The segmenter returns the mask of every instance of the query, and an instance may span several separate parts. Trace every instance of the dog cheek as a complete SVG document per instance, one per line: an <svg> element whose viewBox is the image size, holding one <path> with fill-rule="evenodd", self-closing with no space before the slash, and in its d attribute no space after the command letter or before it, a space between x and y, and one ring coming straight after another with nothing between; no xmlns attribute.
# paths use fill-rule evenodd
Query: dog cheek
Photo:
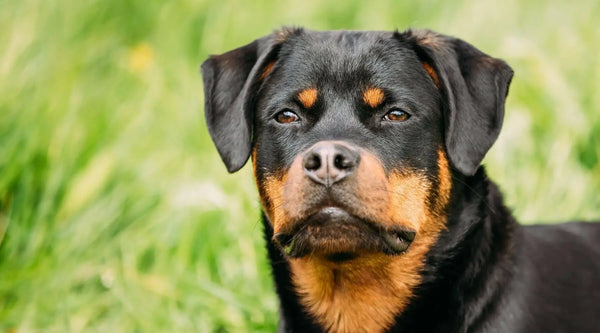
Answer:
<svg viewBox="0 0 600 333"><path fill-rule="evenodd" d="M429 215L427 201L428 194L431 188L431 184L424 175L416 172L392 172L389 177L389 198L388 219L396 225L402 225L418 231L420 230L422 225L427 219Z"/></svg>
<svg viewBox="0 0 600 333"><path fill-rule="evenodd" d="M307 179L304 176L300 158L297 158L288 169L268 174L261 180L257 180L260 199L265 213L272 225L275 234L279 232L284 231L290 226L293 219L300 217L304 213L302 204L303 200L307 195L304 192L305 186L301 183Z"/></svg>
<svg viewBox="0 0 600 333"><path fill-rule="evenodd" d="M356 171L356 174L351 185L356 189L351 191L352 195L348 195L347 203L354 207L357 215L367 217L385 225L390 222L388 218L388 186L385 172L381 163L378 159L371 155L366 153L362 153L359 167ZM356 198L354 203L352 198Z"/></svg>
<svg viewBox="0 0 600 333"><path fill-rule="evenodd" d="M438 151L438 173L436 179L433 183L424 173L416 172L394 172L389 175L390 197L389 201L390 205L389 212L391 221L398 225L407 225L417 231L417 235L426 236L427 234L436 235L445 227L445 213L450 200L452 188L452 182L449 164L444 150L441 147ZM429 198L434 198L433 204Z"/></svg>
<svg viewBox="0 0 600 333"><path fill-rule="evenodd" d="M265 214L274 227L278 224L278 222L285 219L284 213L282 209L283 203L283 191L287 176L283 174L270 174L261 179L257 178L257 182L260 200Z"/></svg>
<svg viewBox="0 0 600 333"><path fill-rule="evenodd" d="M285 231L291 227L292 222L306 216L308 207L311 207L313 197L310 192L311 188L310 180L305 176L301 156L298 156L286 173L285 178L282 188L280 204L274 208L276 217L278 217L274 223L274 232Z"/></svg>
<svg viewBox="0 0 600 333"><path fill-rule="evenodd" d="M438 169L437 190L435 204L433 208L432 207L433 213L437 216L445 216L447 206L450 201L450 199L452 188L452 181L450 169L448 160L446 154L442 148L438 148Z"/></svg>

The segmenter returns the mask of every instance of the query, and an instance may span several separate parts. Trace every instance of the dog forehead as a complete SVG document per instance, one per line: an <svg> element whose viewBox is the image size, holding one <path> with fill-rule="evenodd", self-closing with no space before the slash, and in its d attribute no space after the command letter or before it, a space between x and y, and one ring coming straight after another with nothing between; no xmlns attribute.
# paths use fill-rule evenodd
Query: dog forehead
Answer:
<svg viewBox="0 0 600 333"><path fill-rule="evenodd" d="M390 81L413 79L416 73L415 68L419 63L415 53L396 39L392 32L354 31L307 31L286 42L282 47L280 54L280 77L295 85L312 83L314 85L329 83L336 87L353 87L367 84L376 85L394 83Z"/></svg>

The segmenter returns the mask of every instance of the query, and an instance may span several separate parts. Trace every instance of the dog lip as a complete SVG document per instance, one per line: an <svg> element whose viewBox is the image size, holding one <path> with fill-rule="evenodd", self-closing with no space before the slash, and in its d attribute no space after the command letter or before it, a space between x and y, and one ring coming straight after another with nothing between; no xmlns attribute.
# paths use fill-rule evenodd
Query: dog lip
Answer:
<svg viewBox="0 0 600 333"><path fill-rule="evenodd" d="M393 252L401 253L407 250L410 245L414 239L416 233L412 231L403 230L398 231L394 231L382 232L381 235L384 240L389 247L395 251Z"/></svg>
<svg viewBox="0 0 600 333"><path fill-rule="evenodd" d="M358 219L339 207L327 206L318 210L304 219L296 223L294 228L286 232L279 232L272 236L273 241L285 249L287 247L293 242L294 235L298 233L303 228L305 228L310 225L321 225L327 222L333 221L334 222L340 222L349 220L350 218L354 219Z"/></svg>
<svg viewBox="0 0 600 333"><path fill-rule="evenodd" d="M339 207L333 206L326 206L309 215L295 224L295 227L286 232L280 232L274 235L272 239L283 251L287 255L291 257L299 257L303 255L305 251L298 251L296 242L298 234L310 227L316 227L334 224L343 225L351 225L372 235L371 237L379 238L380 251L390 255L397 255L406 251L411 244L415 237L415 231L409 230L404 227L385 228L376 222L356 216ZM355 256L345 255L341 257L350 259ZM336 252L332 252L328 255L335 257ZM346 254L347 251L341 251Z"/></svg>
<svg viewBox="0 0 600 333"><path fill-rule="evenodd" d="M326 222L342 222L351 219L359 219L352 215L345 210L341 208L333 206L329 206L324 208L323 208L308 217L305 222L309 224L316 225L322 224Z"/></svg>

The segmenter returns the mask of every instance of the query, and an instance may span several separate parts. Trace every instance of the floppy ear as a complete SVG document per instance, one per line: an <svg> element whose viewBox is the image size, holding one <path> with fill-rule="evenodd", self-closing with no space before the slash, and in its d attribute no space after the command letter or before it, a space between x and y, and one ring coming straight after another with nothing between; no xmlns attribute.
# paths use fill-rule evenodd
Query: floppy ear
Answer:
<svg viewBox="0 0 600 333"><path fill-rule="evenodd" d="M445 103L444 117L445 121L445 144L450 159L455 168L465 175L474 175L485 155L498 137L503 121L505 101L513 74L512 69L502 60L490 57L473 46L459 39L438 34L428 30L407 31L404 37L416 44L416 51L427 71L441 90Z"/></svg>
<svg viewBox="0 0 600 333"><path fill-rule="evenodd" d="M274 35L269 35L244 46L223 54L209 57L201 66L201 71L204 84L205 102L205 117L210 135L219 153L229 172L232 173L244 166L251 152L253 119L254 98L259 87L261 79L266 75L265 69L270 59L275 58L277 41Z"/></svg>

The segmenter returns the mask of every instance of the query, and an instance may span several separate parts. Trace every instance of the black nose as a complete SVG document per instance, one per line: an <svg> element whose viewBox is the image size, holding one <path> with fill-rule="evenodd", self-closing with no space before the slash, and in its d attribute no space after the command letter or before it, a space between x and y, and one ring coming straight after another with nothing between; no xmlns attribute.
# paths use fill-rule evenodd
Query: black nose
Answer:
<svg viewBox="0 0 600 333"><path fill-rule="evenodd" d="M306 175L314 181L326 186L330 186L344 179L354 171L360 162L360 154L355 149L340 143L332 141L322 141L311 147L305 154L303 161L303 165Z"/></svg>

